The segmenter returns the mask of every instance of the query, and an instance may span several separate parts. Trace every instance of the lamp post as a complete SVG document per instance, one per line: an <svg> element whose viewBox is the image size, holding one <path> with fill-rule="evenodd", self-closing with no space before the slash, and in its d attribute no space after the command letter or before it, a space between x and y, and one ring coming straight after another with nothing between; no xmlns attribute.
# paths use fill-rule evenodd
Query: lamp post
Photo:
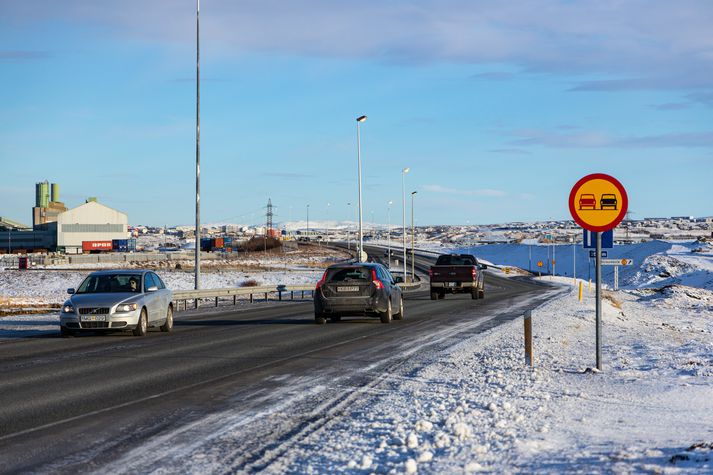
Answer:
<svg viewBox="0 0 713 475"><path fill-rule="evenodd" d="M347 223L346 227L347 241L348 246L348 250L350 250L351 249L350 244L350 233L349 226ZM347 205L350 209L351 206L351 203L349 202L348 201ZM347 222L348 224L348 221Z"/></svg>
<svg viewBox="0 0 713 475"><path fill-rule="evenodd" d="M307 237L309 240L309 233L310 229L309 222L309 211L310 205L308 204L306 205L307 217Z"/></svg>
<svg viewBox="0 0 713 475"><path fill-rule="evenodd" d="M364 122L367 118L366 114L356 118L357 134L358 169L358 233L359 237L358 258L358 262L362 262L363 244L362 215L362 176L361 163L360 140L360 124Z"/></svg>
<svg viewBox="0 0 713 475"><path fill-rule="evenodd" d="M410 170L409 166L402 169L402 236L403 258L404 277L404 281L407 281L407 275L406 260L407 256L406 245L406 232L405 228L406 224L406 214L405 191L405 176Z"/></svg>
<svg viewBox="0 0 713 475"><path fill-rule="evenodd" d="M390 200L388 203L387 212L387 260L388 258L387 262L389 269L391 265L391 256L390 233L390 214L391 206L394 202Z"/></svg>
<svg viewBox="0 0 713 475"><path fill-rule="evenodd" d="M199 37L199 20L200 0L196 0L196 184L195 217L195 237L196 241L195 250L195 259L194 284L195 290L199 290L201 286L200 277L201 277L200 268L201 237L200 220L200 60Z"/></svg>
<svg viewBox="0 0 713 475"><path fill-rule="evenodd" d="M417 191L411 191L411 225L412 229L411 264L411 269L412 283L415 279L415 235L414 212L414 197Z"/></svg>

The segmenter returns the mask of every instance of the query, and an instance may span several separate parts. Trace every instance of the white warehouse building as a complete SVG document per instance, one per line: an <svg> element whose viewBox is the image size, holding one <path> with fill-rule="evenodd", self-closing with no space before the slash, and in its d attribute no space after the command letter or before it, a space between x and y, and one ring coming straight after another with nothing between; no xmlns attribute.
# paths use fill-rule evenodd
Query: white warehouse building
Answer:
<svg viewBox="0 0 713 475"><path fill-rule="evenodd" d="M110 241L116 239L128 239L128 215L94 201L89 201L84 204L59 214L57 218L57 250L69 253L81 253L83 241Z"/></svg>

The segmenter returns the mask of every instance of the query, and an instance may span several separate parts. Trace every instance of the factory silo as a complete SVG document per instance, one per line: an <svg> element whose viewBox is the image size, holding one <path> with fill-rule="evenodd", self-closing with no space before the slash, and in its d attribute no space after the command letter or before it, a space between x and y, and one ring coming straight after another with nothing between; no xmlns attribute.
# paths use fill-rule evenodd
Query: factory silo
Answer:
<svg viewBox="0 0 713 475"><path fill-rule="evenodd" d="M55 203L60 201L59 192L60 194L60 188L59 184L55 183L51 183L51 199L50 201Z"/></svg>

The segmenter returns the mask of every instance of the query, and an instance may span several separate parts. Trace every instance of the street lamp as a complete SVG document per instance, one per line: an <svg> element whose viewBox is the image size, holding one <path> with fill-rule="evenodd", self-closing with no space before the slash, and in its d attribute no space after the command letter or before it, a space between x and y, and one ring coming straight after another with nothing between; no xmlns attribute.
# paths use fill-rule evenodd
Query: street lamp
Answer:
<svg viewBox="0 0 713 475"><path fill-rule="evenodd" d="M357 134L358 169L358 231L359 237L358 260L360 262L362 261L363 245L362 216L362 176L361 163L360 140L360 124L364 122L367 118L366 114L356 118Z"/></svg>
<svg viewBox="0 0 713 475"><path fill-rule="evenodd" d="M388 258L387 262L389 269L391 265L391 256L390 233L390 214L391 206L394 202L390 200L388 203L387 212L387 250L388 248L387 254L387 258Z"/></svg>
<svg viewBox="0 0 713 475"><path fill-rule="evenodd" d="M406 245L406 233L405 229L406 223L406 215L405 192L405 176L410 170L409 166L402 169L402 237L403 257L404 277L404 281L406 281L407 274L406 261L407 256Z"/></svg>
<svg viewBox="0 0 713 475"><path fill-rule="evenodd" d="M195 249L194 282L195 291L201 289L201 263L200 259L201 247L200 206L200 63L199 32L199 22L200 0L196 0L196 5L196 174L195 209Z"/></svg>
<svg viewBox="0 0 713 475"><path fill-rule="evenodd" d="M417 191L413 191L411 194L411 220L412 234L411 265L411 269L412 283L415 279L415 236L414 213L414 195L417 194Z"/></svg>

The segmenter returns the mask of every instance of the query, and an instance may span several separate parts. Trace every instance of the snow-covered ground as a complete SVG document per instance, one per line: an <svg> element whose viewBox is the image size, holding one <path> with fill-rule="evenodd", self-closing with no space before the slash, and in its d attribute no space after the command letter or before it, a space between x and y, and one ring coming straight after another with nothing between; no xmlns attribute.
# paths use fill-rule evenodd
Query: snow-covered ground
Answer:
<svg viewBox="0 0 713 475"><path fill-rule="evenodd" d="M603 373L590 371L595 363L593 289L579 302L571 277L542 277L561 284L566 292L533 312L535 369L524 366L522 320L511 321L438 352L414 352L408 362L367 388L343 388L358 394L345 410L297 440L279 441L288 446L264 466L267 473L456 473L485 471L493 473L713 473L713 287L711 280L713 253L709 244L656 242L624 249L637 264L621 273L622 290L606 292L603 311ZM190 430L214 437L162 439L166 446L161 463L192 473L221 471L221 461L242 451L241 446L231 446L232 434L246 430L246 425L274 417L274 407L263 414L219 414L191 425ZM281 413L297 413L310 393L309 388L338 385L340 381L320 381L317 374L304 390L295 390L282 402ZM499 264L520 265L528 258L527 246L515 247L499 256L482 245L475 254ZM36 332L55 324L46 316L27 317L26 332ZM139 450L122 458L123 462L154 456ZM131 470L130 465L116 465L117 471ZM21 317L12 317L15 326Z"/></svg>

